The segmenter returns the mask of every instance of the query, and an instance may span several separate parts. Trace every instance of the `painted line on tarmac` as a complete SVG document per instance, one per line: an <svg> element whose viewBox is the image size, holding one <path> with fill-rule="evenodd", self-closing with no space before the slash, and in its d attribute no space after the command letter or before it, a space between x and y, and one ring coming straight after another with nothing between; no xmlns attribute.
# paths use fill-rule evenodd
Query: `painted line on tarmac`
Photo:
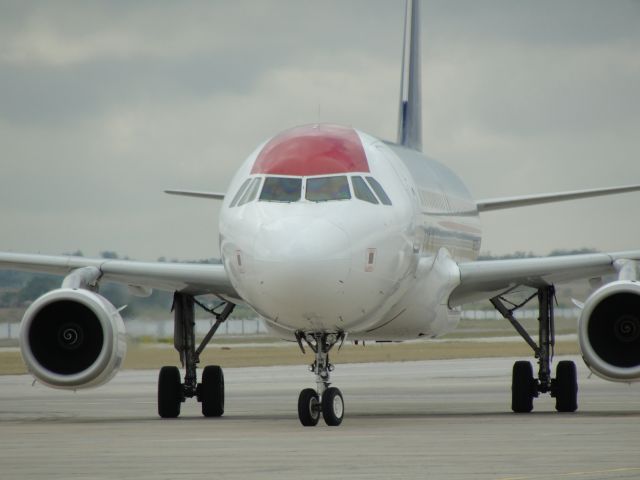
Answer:
<svg viewBox="0 0 640 480"><path fill-rule="evenodd" d="M550 473L520 476L508 477L501 477L495 480L529 480L553 477L554 478L564 478L584 476L589 476L607 474L627 473L630 472L640 471L640 467L627 467L625 468L618 468L603 470L580 471L563 473L551 474Z"/></svg>

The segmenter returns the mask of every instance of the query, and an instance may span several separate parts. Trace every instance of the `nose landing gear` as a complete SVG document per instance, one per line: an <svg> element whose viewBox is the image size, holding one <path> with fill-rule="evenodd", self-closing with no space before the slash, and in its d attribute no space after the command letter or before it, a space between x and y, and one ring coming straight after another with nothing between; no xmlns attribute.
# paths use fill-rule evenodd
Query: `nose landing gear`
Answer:
<svg viewBox="0 0 640 480"><path fill-rule="evenodd" d="M344 403L342 394L338 388L330 386L330 373L335 368L329 361L329 352L339 341L341 346L345 336L344 332L333 333L319 332L313 332L307 333L298 331L295 336L303 353L304 353L303 340L315 354L315 361L309 368L316 377L316 390L309 388L301 390L298 401L298 415L302 426L315 426L319 421L321 415L328 426L337 426L341 424L344 416Z"/></svg>

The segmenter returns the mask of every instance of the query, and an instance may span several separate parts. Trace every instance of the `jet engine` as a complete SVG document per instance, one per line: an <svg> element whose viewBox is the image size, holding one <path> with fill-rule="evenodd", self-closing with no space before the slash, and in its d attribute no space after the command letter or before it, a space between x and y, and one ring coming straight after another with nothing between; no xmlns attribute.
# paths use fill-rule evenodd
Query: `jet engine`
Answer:
<svg viewBox="0 0 640 480"><path fill-rule="evenodd" d="M585 302L579 321L578 333L580 346L583 358L588 367L599 376L612 381L628 382L640 380L640 282L620 280L605 285L596 290Z"/></svg>
<svg viewBox="0 0 640 480"><path fill-rule="evenodd" d="M82 289L61 288L52 291L36 299L26 311L21 324L20 337L20 347L22 356L30 372L37 380L51 387L65 389L76 389L94 387L104 384L116 374L121 365L126 353L126 344L123 321L118 311L108 300L96 293Z"/></svg>

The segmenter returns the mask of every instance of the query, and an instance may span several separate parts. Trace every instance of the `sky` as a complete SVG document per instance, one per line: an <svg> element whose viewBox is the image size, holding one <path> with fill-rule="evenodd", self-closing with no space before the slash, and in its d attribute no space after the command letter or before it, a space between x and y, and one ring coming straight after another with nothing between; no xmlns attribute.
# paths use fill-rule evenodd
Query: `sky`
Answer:
<svg viewBox="0 0 640 480"><path fill-rule="evenodd" d="M383 139L396 139L404 2L399 0L187 1L0 1L0 251L58 254L80 250L90 257L108 249L139 260L208 258L218 256L218 214L221 202L164 195L166 188L225 191L234 172L259 143L289 127L321 121L349 125ZM425 153L455 170L477 199L640 183L640 0L517 1L425 0L422 7L423 139ZM640 248L639 193L483 214L483 251L498 254L520 250L544 254L554 249L592 247L606 252Z"/></svg>

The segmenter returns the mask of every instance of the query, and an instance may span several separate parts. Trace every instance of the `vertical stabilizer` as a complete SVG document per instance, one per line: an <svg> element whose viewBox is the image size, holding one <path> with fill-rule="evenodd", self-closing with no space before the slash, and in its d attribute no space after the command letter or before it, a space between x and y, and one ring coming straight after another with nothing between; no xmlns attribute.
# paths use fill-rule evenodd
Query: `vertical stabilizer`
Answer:
<svg viewBox="0 0 640 480"><path fill-rule="evenodd" d="M407 0L406 9L402 68L400 98L398 134L398 144L421 151L422 147L422 125L421 76L420 43L420 25L419 0Z"/></svg>

